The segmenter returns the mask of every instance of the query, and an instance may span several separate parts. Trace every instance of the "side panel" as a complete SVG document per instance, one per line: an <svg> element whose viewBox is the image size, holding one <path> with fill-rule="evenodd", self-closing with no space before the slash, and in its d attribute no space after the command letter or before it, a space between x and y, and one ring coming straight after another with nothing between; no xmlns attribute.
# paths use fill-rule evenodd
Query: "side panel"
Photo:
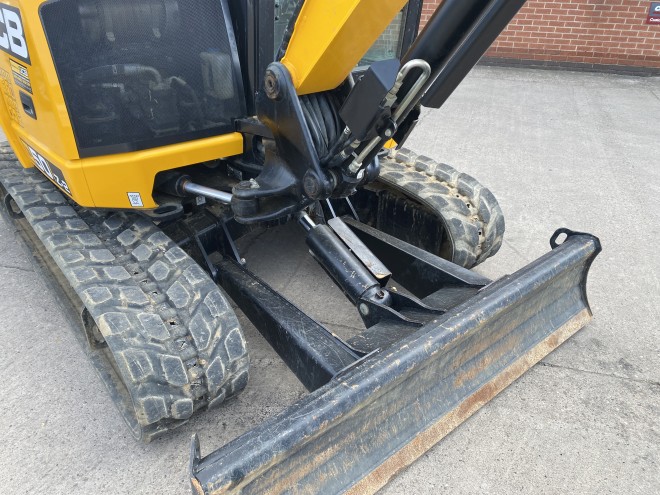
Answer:
<svg viewBox="0 0 660 495"><path fill-rule="evenodd" d="M158 206L152 199L154 177L158 172L215 159L243 153L243 136L235 132L136 151L86 158L80 157L57 73L53 62L40 15L40 7L47 1L0 0L0 124L22 165L27 168L35 166L64 192L81 206L105 208L154 208Z"/></svg>
<svg viewBox="0 0 660 495"><path fill-rule="evenodd" d="M89 158L82 160L84 173L91 191L93 191L94 206L105 208L138 208L142 206L129 202L129 193L139 192L144 208L153 208L157 206L151 197L155 176L158 172L178 168L197 163L237 155L243 153L243 136L237 132L229 134L146 150L103 157Z"/></svg>
<svg viewBox="0 0 660 495"><path fill-rule="evenodd" d="M78 153L61 91L41 24L38 12L39 3L13 0L1 0L0 5L1 22L0 30L3 34L0 38L18 38L18 43L26 43L24 48L28 56L19 56L10 48L0 51L0 81L4 106L2 110L2 121L3 129L13 147L17 152L23 166L29 167L33 165L19 145L19 135L29 135L33 144L48 154L69 159L78 158ZM20 95L31 98L36 116L36 120L24 110ZM13 32L11 37L7 32L7 24Z"/></svg>
<svg viewBox="0 0 660 495"><path fill-rule="evenodd" d="M241 154L243 150L243 135L234 133L141 151L107 156L72 160L63 160L48 150L34 143L33 139L22 130L18 130L14 135L19 139L9 141L25 168L36 166L65 193L81 206L120 209L136 208L152 209L158 206L151 197L156 173L216 159ZM59 178L66 184L64 188Z"/></svg>
<svg viewBox="0 0 660 495"><path fill-rule="evenodd" d="M6 100L0 104L0 121L17 156L24 167L29 168L35 165L65 193L81 206L90 207L123 209L132 208L154 209L158 206L152 198L154 179L157 173L215 159L237 155L243 153L243 136L239 133L234 133L135 152L82 159L64 160L45 147L40 146L24 129L11 126L7 127L5 123L8 119ZM53 175L62 179L68 187L63 187L57 179L53 179Z"/></svg>
<svg viewBox="0 0 660 495"><path fill-rule="evenodd" d="M335 89L348 76L363 56L407 2L403 0L336 0L331 2L315 0L307 0L297 20L293 34L282 62L290 72L297 91L300 95Z"/></svg>

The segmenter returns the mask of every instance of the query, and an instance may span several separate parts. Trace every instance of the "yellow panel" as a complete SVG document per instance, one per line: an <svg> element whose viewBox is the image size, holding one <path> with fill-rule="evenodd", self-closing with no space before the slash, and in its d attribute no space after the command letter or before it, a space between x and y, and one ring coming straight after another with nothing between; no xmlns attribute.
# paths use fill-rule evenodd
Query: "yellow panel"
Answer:
<svg viewBox="0 0 660 495"><path fill-rule="evenodd" d="M57 167L62 174L70 192L70 196L83 207L114 208L119 209L136 208L152 209L158 206L153 200L152 195L155 175L160 172L212 160L241 154L243 150L243 137L239 132L140 151L90 158L70 160L63 160L51 151L41 146L22 130L18 129L17 133L21 140L49 162ZM12 141L12 147L16 150L22 152L21 163L25 166L33 166L33 161L22 146L18 148ZM140 198L141 207L131 203L128 193Z"/></svg>
<svg viewBox="0 0 660 495"><path fill-rule="evenodd" d="M307 0L304 4L297 20L292 37L282 62L290 72L297 92L301 95L334 89L343 82L364 55L407 2L402 0Z"/></svg>
<svg viewBox="0 0 660 495"><path fill-rule="evenodd" d="M30 64L8 54L4 51L0 51L0 83L6 86L3 96L12 120L12 127L4 127L14 148L18 148L17 136L10 136L12 128L21 129L31 137L33 142L47 148L60 157L74 159L79 157L66 106L52 59L39 14L39 7L44 1L10 0L2 0L4 4L19 8L24 30L24 36L29 52ZM31 95L37 114L38 120L29 117L22 109L19 97L19 87L15 84L16 78L13 73L17 68L22 69L31 88Z"/></svg>
<svg viewBox="0 0 660 495"><path fill-rule="evenodd" d="M238 155L243 152L243 136L239 132L135 152L100 157L88 158L81 160L84 173L93 196L94 206L102 208L130 208L135 206L130 203L128 193L140 193L143 208L153 208L157 206L152 199L152 194L155 175L160 172L220 158Z"/></svg>

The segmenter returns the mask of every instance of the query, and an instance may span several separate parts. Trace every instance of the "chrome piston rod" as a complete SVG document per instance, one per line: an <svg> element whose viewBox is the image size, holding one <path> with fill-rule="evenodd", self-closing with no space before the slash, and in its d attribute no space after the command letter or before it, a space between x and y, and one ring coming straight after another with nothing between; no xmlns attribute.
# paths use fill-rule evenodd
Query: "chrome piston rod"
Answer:
<svg viewBox="0 0 660 495"><path fill-rule="evenodd" d="M225 204L231 204L232 194L194 183L186 179L180 186L182 190L186 193L193 195L201 196L215 200Z"/></svg>

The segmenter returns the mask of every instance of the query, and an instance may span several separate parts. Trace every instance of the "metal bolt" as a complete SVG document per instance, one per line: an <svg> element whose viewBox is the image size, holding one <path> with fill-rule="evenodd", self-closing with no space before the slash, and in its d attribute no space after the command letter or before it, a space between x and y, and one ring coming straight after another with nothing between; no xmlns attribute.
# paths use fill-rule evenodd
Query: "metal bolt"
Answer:
<svg viewBox="0 0 660 495"><path fill-rule="evenodd" d="M305 193L309 198L313 199L317 199L322 195L323 189L321 182L319 178L314 172L308 171L303 178L303 188Z"/></svg>
<svg viewBox="0 0 660 495"><path fill-rule="evenodd" d="M383 290L379 290L376 294L376 297L379 299L384 299L385 297L385 292Z"/></svg>
<svg viewBox="0 0 660 495"><path fill-rule="evenodd" d="M359 306L359 310L362 315L367 316L369 313L369 308L365 303L361 303Z"/></svg>
<svg viewBox="0 0 660 495"><path fill-rule="evenodd" d="M350 174L354 174L358 172L359 171L362 164L360 163L355 160L351 162L348 169Z"/></svg>
<svg viewBox="0 0 660 495"><path fill-rule="evenodd" d="M270 68L266 73L264 82L265 92L269 99L275 100L279 100L281 95L280 92L280 85L279 80L276 74Z"/></svg>

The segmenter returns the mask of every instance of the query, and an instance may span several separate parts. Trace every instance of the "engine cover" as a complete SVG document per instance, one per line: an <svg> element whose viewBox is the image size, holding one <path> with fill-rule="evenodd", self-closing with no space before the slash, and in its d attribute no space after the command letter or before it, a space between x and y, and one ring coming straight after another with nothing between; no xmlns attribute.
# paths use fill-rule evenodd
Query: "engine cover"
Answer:
<svg viewBox="0 0 660 495"><path fill-rule="evenodd" d="M230 15L226 0L201 0L193 2L176 0L0 0L0 124L23 166L38 168L66 194L83 207L156 209L153 197L154 177L158 172L243 153L243 137L234 129L234 120L247 116L240 63Z"/></svg>

